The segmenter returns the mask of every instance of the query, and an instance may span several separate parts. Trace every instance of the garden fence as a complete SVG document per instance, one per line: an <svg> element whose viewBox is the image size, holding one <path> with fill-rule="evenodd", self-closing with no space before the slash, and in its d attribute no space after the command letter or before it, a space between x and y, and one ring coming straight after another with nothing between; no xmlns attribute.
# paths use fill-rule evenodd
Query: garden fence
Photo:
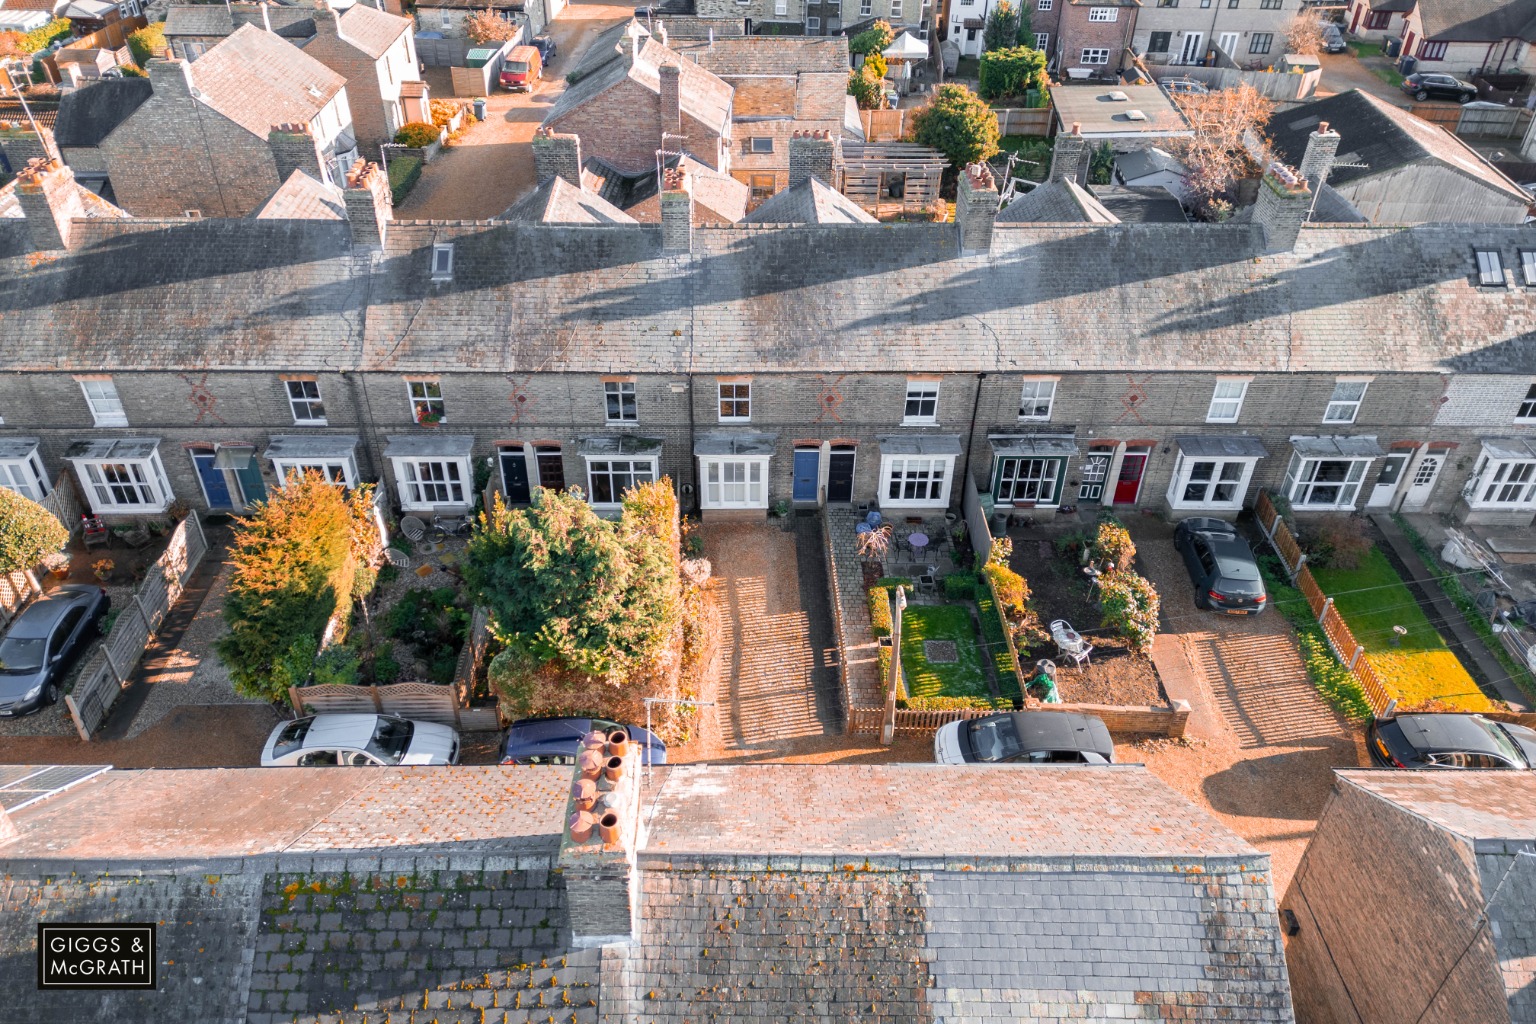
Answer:
<svg viewBox="0 0 1536 1024"><path fill-rule="evenodd" d="M1184 736L1191 708L1187 702L1179 701L1168 707L1104 705L1094 704L1028 704L1030 710L1083 713L1100 718L1112 733L1161 735L1176 739ZM945 724L997 713L997 709L988 707L965 707L948 709L896 709L896 734L930 734ZM879 707L850 708L848 732L852 735L880 735L885 710Z"/></svg>
<svg viewBox="0 0 1536 1024"><path fill-rule="evenodd" d="M1054 113L1053 103L1039 108L995 108L994 110L999 122L1000 134L1004 136L1012 135L1045 137L1050 135Z"/></svg>
<svg viewBox="0 0 1536 1024"><path fill-rule="evenodd" d="M156 630L184 590L187 582L206 554L209 545L195 513L182 520L173 531L166 548L132 596L132 600L121 608L110 632L86 662L65 702L82 741L88 741L103 721L130 678Z"/></svg>

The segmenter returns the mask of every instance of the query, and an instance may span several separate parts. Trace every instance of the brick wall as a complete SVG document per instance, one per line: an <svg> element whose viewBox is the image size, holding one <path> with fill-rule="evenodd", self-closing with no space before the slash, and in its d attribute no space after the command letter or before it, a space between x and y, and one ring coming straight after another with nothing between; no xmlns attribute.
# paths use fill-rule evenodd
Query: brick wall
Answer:
<svg viewBox="0 0 1536 1024"><path fill-rule="evenodd" d="M654 170L657 150L661 143L661 109L658 95L631 79L624 79L599 96L593 98L548 125L555 132L577 134L581 139L583 155L600 157L625 172L632 173ZM685 149L707 166L720 171L720 134L716 129L693 118L684 110L682 117Z"/></svg>
<svg viewBox="0 0 1536 1024"><path fill-rule="evenodd" d="M381 93L379 64L364 52L337 35L336 13L324 9L315 11L316 34L304 48L304 52L345 78L347 95L353 121L354 134L361 152L372 158L378 158L380 144L391 140L386 117L386 105Z"/></svg>
<svg viewBox="0 0 1536 1024"><path fill-rule="evenodd" d="M1068 0L1057 0L1053 28L1047 30L1041 21L1032 21L1035 32L1052 31L1051 49L1059 56L1059 65L1063 68L1087 66L1113 71L1121 65L1124 48L1134 30L1137 8L1133 6L1119 6L1115 22L1093 22L1089 20L1089 11L1098 5ZM1109 50L1108 63L1103 65L1086 65L1081 62L1082 50L1089 47L1102 48Z"/></svg>

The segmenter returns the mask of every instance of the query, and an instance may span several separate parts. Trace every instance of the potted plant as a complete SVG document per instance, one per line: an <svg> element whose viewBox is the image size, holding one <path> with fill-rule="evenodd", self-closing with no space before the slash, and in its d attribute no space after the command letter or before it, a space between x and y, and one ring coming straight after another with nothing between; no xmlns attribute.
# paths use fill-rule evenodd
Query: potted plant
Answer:
<svg viewBox="0 0 1536 1024"><path fill-rule="evenodd" d="M434 427L440 423L443 417L442 412L430 407L424 407L418 410L416 418L417 423L426 427Z"/></svg>
<svg viewBox="0 0 1536 1024"><path fill-rule="evenodd" d="M71 562L69 555L63 552L56 552L46 555L42 560L42 564L55 578L64 579L69 573Z"/></svg>
<svg viewBox="0 0 1536 1024"><path fill-rule="evenodd" d="M115 563L111 558L102 558L93 563L93 571L98 580L102 582L107 582L116 568Z"/></svg>

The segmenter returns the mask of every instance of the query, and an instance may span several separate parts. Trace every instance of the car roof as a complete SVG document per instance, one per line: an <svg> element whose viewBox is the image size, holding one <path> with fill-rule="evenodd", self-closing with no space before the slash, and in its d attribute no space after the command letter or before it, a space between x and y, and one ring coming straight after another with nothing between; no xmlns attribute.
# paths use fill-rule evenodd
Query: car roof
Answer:
<svg viewBox="0 0 1536 1024"><path fill-rule="evenodd" d="M520 743L556 742L573 739L580 740L592 727L592 718L549 718L547 719L530 719L514 722L509 728L509 741L514 738Z"/></svg>
<svg viewBox="0 0 1536 1024"><path fill-rule="evenodd" d="M1405 739L1415 750L1426 753L1460 751L1503 755L1504 751L1489 735L1483 720L1473 715L1443 714L1398 716L1395 720Z"/></svg>
<svg viewBox="0 0 1536 1024"><path fill-rule="evenodd" d="M1251 550L1241 538L1213 535L1210 539L1210 545L1213 553L1217 560L1219 571L1223 577L1236 580L1251 581L1260 578Z"/></svg>
<svg viewBox="0 0 1536 1024"><path fill-rule="evenodd" d="M364 748L372 738L379 716L374 714L347 714L337 713L316 715L304 739L303 745L305 749L328 749L341 747Z"/></svg>
<svg viewBox="0 0 1536 1024"><path fill-rule="evenodd" d="M1092 751L1109 758L1113 752L1113 742L1103 722L1095 717L1074 712L1022 711L1013 713L1014 724L1022 749L1031 751L1050 750Z"/></svg>
<svg viewBox="0 0 1536 1024"><path fill-rule="evenodd" d="M42 638L47 636L69 608L90 597L94 588L84 586L78 589L66 586L55 589L32 603L25 609L6 633L6 638Z"/></svg>

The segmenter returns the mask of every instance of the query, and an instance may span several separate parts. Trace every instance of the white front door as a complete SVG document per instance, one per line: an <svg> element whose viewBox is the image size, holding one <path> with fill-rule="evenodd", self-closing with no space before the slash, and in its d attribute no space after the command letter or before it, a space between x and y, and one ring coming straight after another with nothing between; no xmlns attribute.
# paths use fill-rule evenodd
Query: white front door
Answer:
<svg viewBox="0 0 1536 1024"><path fill-rule="evenodd" d="M1221 50L1229 57L1235 58L1235 53L1241 33L1233 32L1222 32L1218 38L1218 44Z"/></svg>
<svg viewBox="0 0 1536 1024"><path fill-rule="evenodd" d="M1408 458L1407 454L1391 454L1384 459L1378 475L1367 501L1367 508L1376 508L1389 506L1396 493L1402 474Z"/></svg>
<svg viewBox="0 0 1536 1024"><path fill-rule="evenodd" d="M1445 460L1444 454L1427 454L1420 461L1416 468L1403 503L1403 509L1408 510L1422 509L1427 503L1433 491L1436 480Z"/></svg>
<svg viewBox="0 0 1536 1024"><path fill-rule="evenodd" d="M1203 32L1191 32L1186 35L1179 63L1184 64L1197 64L1203 56Z"/></svg>

